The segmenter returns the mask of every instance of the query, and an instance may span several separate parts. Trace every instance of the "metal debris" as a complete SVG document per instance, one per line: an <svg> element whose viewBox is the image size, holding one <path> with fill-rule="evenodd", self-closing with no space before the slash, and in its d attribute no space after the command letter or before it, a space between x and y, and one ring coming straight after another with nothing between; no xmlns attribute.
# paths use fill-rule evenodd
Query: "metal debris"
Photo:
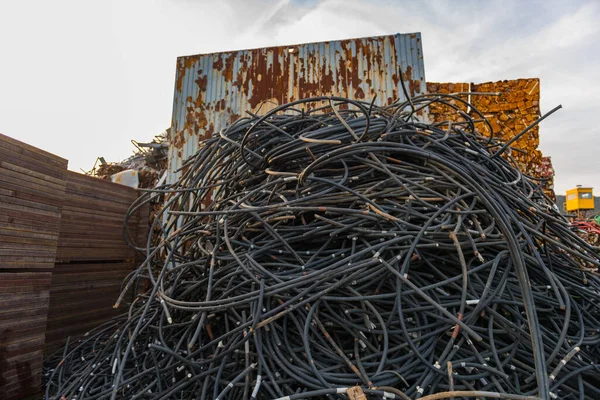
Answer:
<svg viewBox="0 0 600 400"><path fill-rule="evenodd" d="M132 170L137 171L139 183L137 187L144 188L152 188L156 186L160 179L164 174L167 168L168 148L167 131L154 137L153 142L145 143L131 141L136 149L133 155L120 162L106 162L103 157L98 157L96 163L92 169L85 174L104 179L113 180L114 175L126 170Z"/></svg>

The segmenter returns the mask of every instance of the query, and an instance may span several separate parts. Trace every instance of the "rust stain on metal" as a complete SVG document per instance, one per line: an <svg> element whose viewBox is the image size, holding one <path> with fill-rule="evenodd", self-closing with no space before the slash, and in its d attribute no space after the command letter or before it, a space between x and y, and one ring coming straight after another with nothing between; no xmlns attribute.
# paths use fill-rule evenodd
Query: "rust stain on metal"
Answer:
<svg viewBox="0 0 600 400"><path fill-rule="evenodd" d="M215 109L216 111L220 111L225 110L226 103L225 99L221 99L221 100L216 102L215 105Z"/></svg>
<svg viewBox="0 0 600 400"><path fill-rule="evenodd" d="M221 71L223 68L223 61L221 56L217 55L213 64L213 68L219 71Z"/></svg>
<svg viewBox="0 0 600 400"><path fill-rule="evenodd" d="M225 82L231 82L233 78L234 70L235 54L230 54L232 55L227 56L225 62L225 68L223 76L224 76Z"/></svg>
<svg viewBox="0 0 600 400"><path fill-rule="evenodd" d="M359 86L355 91L354 97L357 99L361 99L361 100L365 98L365 95L363 91Z"/></svg>
<svg viewBox="0 0 600 400"><path fill-rule="evenodd" d="M410 80L412 81L408 81L409 85L409 93L411 97L415 97L419 91L421 84L420 80Z"/></svg>
<svg viewBox="0 0 600 400"><path fill-rule="evenodd" d="M178 91L182 90L183 83L186 73L195 62L197 62L200 57L199 54L195 56L181 57L177 59L177 76L176 87Z"/></svg>
<svg viewBox="0 0 600 400"><path fill-rule="evenodd" d="M403 79L406 81L410 81L412 76L412 67L408 65L403 73L404 74Z"/></svg>

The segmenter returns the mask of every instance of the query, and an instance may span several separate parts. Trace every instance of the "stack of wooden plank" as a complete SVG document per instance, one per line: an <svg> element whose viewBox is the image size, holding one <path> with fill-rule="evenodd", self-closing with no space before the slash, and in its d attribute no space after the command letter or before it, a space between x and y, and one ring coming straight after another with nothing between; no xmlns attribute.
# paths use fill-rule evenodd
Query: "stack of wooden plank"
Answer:
<svg viewBox="0 0 600 400"><path fill-rule="evenodd" d="M0 134L0 237L0 269L52 269L54 264L61 220L61 210L63 203L66 183L67 161L59 157Z"/></svg>
<svg viewBox="0 0 600 400"><path fill-rule="evenodd" d="M70 336L73 340L98 324L125 310L114 310L112 306L120 292L123 279L136 267L136 252L128 246L123 236L123 224L128 208L137 198L137 190L110 182L67 171L67 160L0 134L0 400L18 399L37 393L41 387L42 358L62 346ZM139 241L147 235L149 207L143 207L131 216L128 225L132 237Z"/></svg>
<svg viewBox="0 0 600 400"><path fill-rule="evenodd" d="M49 290L51 278L51 272L0 272L0 399L19 399L39 392L41 385L42 360L44 345L44 334L48 309Z"/></svg>
<svg viewBox="0 0 600 400"><path fill-rule="evenodd" d="M120 292L123 280L135 267L135 250L129 247L123 238L123 228L126 212L138 195L135 189L69 171L67 175L67 183L62 214L62 224L59 238L56 263L53 273L46 337L46 346L45 351L47 355L59 349L70 335L74 339L102 322L124 311L124 307L116 310L112 308ZM128 228L134 238L138 237L143 229L147 227L148 207L134 213L128 222Z"/></svg>
<svg viewBox="0 0 600 400"><path fill-rule="evenodd" d="M90 261L99 260L103 261L133 259L135 255L135 251L127 245L123 238L123 225L126 211L137 197L137 191L129 187L70 171L67 175L67 186L65 194L60 235L56 262ZM134 215L129 221L129 229L135 233L139 219L139 215Z"/></svg>
<svg viewBox="0 0 600 400"><path fill-rule="evenodd" d="M51 275L55 260L60 229L62 207L66 183L67 161L59 157L0 134L0 399L18 399L37 392L40 388L42 362Z"/></svg>

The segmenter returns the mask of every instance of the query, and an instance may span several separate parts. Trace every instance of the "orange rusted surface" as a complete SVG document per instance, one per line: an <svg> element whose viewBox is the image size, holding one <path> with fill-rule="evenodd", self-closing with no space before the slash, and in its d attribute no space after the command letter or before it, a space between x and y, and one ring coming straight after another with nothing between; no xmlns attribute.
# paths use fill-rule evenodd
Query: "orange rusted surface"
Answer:
<svg viewBox="0 0 600 400"><path fill-rule="evenodd" d="M469 102L487 118L491 125L494 137L507 141L511 139L540 117L540 81L536 78L529 78L476 84L470 83L427 83L427 89L429 93L452 93L471 92L500 93L496 96L460 95L459 97ZM539 126L536 126L512 144L513 148L521 151L513 151L512 155L525 173L536 178L542 178L546 180L545 187L546 193L553 198L553 171L549 158L544 158L539 148ZM447 106L435 104L429 107L429 118L434 122L439 122L451 119L455 122L465 120ZM454 105L477 119L476 113L457 101ZM477 127L481 132L489 135L489 127L483 123L478 123Z"/></svg>
<svg viewBox="0 0 600 400"><path fill-rule="evenodd" d="M184 160L198 150L198 141L207 138L249 111L262 114L281 104L305 98L319 96L340 96L358 100L370 101L374 98L377 105L383 105L404 97L399 73L402 73L409 94L413 96L425 93L426 89L420 34L415 33L276 47L207 54L182 57L178 58L170 142L169 167L170 175L167 181L173 181L176 171Z"/></svg>

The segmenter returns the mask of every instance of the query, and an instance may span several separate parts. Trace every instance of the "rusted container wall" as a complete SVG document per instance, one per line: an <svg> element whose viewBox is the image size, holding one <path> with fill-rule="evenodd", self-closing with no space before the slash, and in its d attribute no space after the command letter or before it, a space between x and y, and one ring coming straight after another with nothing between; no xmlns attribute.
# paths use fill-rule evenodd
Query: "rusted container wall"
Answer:
<svg viewBox="0 0 600 400"><path fill-rule="evenodd" d="M55 260L59 234L67 168L67 160L0 134L0 399L19 399L40 391L43 354L51 275Z"/></svg>
<svg viewBox="0 0 600 400"><path fill-rule="evenodd" d="M400 72L411 97L426 92L423 56L420 33L413 33L316 43L178 57L170 141L168 174L167 183L173 182L183 161L198 151L198 141L207 138L241 116L248 110L261 115L283 103L315 96L341 96L353 99L369 101L376 97L375 104L382 105L405 98L401 85Z"/></svg>
<svg viewBox="0 0 600 400"><path fill-rule="evenodd" d="M116 310L112 307L120 293L123 280L136 266L136 251L128 246L123 237L123 224L128 207L137 199L138 192L131 188L107 181L69 171L66 178L67 183L66 188L56 261L53 272L46 332L45 354L47 355L63 346L69 336L73 340L92 328L116 315L125 312L125 307ZM133 215L128 222L128 228L131 236L139 241L141 236L147 232L148 220L148 208L144 207Z"/></svg>

